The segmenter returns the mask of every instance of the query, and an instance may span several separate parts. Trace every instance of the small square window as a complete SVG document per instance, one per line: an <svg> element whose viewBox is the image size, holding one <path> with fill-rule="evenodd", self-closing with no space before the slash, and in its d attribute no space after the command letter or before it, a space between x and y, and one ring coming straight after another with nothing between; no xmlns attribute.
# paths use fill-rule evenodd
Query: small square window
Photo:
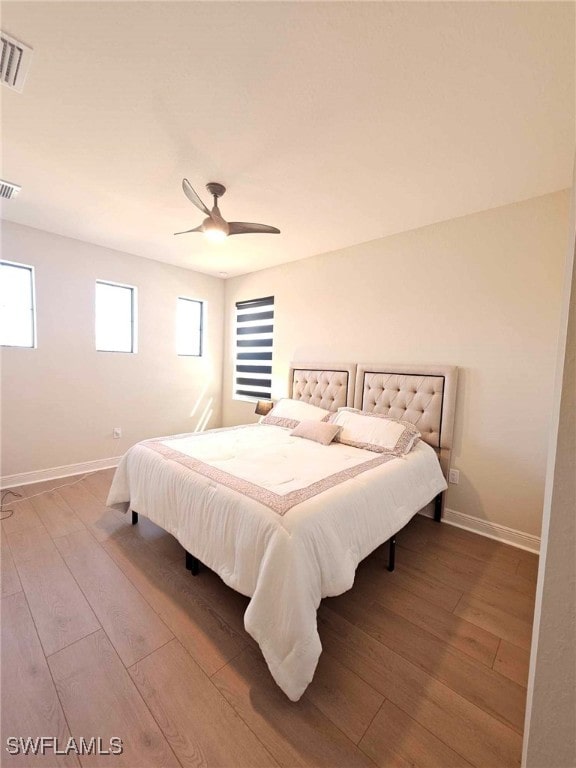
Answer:
<svg viewBox="0 0 576 768"><path fill-rule="evenodd" d="M96 351L136 353L136 287L129 286L97 280L96 285L96 310L95 315L96 337Z"/></svg>
<svg viewBox="0 0 576 768"><path fill-rule="evenodd" d="M33 348L36 346L35 315L34 267L6 261L0 261L0 345L4 346Z"/></svg>
<svg viewBox="0 0 576 768"><path fill-rule="evenodd" d="M203 339L204 303L201 301L178 296L177 303L176 330L176 347L178 356L202 356Z"/></svg>

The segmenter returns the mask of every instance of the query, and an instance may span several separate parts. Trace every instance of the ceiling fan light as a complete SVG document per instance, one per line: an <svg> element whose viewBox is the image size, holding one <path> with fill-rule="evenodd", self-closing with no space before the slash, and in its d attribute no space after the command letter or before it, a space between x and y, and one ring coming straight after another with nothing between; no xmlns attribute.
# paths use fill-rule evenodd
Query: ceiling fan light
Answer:
<svg viewBox="0 0 576 768"><path fill-rule="evenodd" d="M221 242L226 239L227 235L223 230L215 227L204 229L204 234L206 238L213 242Z"/></svg>

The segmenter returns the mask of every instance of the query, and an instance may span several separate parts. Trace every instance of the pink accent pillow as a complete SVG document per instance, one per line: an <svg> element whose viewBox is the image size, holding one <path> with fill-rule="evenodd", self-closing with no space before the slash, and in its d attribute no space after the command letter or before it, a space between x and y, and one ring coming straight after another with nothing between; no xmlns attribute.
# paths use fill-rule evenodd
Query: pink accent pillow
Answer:
<svg viewBox="0 0 576 768"><path fill-rule="evenodd" d="M298 425L290 434L294 436L300 437L314 441L324 445L329 445L342 429L339 425L326 422L309 420L303 420Z"/></svg>

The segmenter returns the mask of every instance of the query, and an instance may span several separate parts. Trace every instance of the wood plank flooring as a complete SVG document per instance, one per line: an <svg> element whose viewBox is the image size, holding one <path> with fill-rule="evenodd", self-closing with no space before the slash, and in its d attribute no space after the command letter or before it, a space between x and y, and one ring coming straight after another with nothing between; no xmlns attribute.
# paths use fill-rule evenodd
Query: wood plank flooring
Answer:
<svg viewBox="0 0 576 768"><path fill-rule="evenodd" d="M248 599L227 588L216 575L205 569L195 579L185 570L183 549L172 537L144 518L132 528L129 518L104 506L113 470L104 470L83 478L45 482L16 489L29 499L13 506L14 515L2 523L2 764L13 766L68 766L226 768L272 767L497 768L519 767L537 564L537 556L419 516L398 536L396 572L387 573L382 547L359 566L354 587L346 594L322 601L318 616L323 652L313 681L299 703L291 703L274 683L256 644L242 629ZM115 736L123 739L123 755L9 756L4 749L7 736L58 736L60 740Z"/></svg>

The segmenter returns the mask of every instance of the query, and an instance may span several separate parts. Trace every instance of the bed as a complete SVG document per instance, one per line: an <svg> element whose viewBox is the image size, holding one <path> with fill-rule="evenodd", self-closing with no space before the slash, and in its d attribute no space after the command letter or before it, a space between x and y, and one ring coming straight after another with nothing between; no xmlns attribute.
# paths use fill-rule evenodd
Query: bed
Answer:
<svg viewBox="0 0 576 768"><path fill-rule="evenodd" d="M297 701L311 682L321 651L315 615L322 597L338 595L351 588L358 563L383 542L391 541L392 568L394 535L420 510L434 499L441 499L447 484L438 458L445 462L452 438L457 372L456 367L329 364L292 364L289 373L289 407L330 412L324 421L355 416L353 408L414 423L422 437L406 455L373 452L359 445L334 442L326 445L291 435L295 420L274 416L276 409L260 423L145 441L132 447L121 460L111 486L108 504L124 511L143 514L175 536L188 553L219 574L227 585L251 598L245 614L245 629L258 642L274 680L291 700ZM436 516L441 515L441 502L436 503Z"/></svg>

